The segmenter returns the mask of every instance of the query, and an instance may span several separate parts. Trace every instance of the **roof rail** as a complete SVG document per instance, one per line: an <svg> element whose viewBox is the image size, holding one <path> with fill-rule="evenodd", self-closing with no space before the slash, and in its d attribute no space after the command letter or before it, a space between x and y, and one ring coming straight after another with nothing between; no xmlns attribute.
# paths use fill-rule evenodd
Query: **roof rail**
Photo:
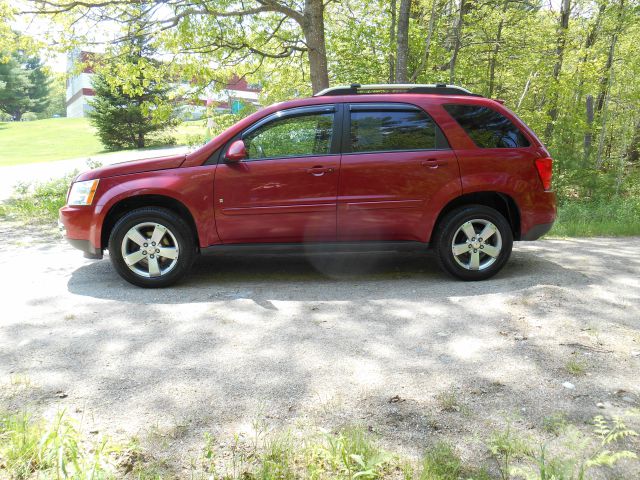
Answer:
<svg viewBox="0 0 640 480"><path fill-rule="evenodd" d="M460 95L479 96L462 87L453 85L448 85L443 83L429 84L370 84L362 85L358 83L354 83L349 86L338 86L325 89L315 94L314 97L325 96L352 95L363 93L414 93L433 94Z"/></svg>

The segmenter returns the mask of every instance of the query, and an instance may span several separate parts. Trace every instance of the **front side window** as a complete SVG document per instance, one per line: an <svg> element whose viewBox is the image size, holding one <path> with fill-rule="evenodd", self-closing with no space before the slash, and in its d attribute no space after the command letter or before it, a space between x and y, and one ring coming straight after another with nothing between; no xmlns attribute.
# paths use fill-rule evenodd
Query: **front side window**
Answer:
<svg viewBox="0 0 640 480"><path fill-rule="evenodd" d="M270 122L245 136L243 140L248 154L248 159L258 159L292 157L318 155L326 155L330 153L333 130L334 113L312 113L302 115L287 117Z"/></svg>
<svg viewBox="0 0 640 480"><path fill-rule="evenodd" d="M477 146L481 148L510 148L527 147L531 144L521 131L507 117L492 109L484 106L474 105L450 104L444 106L445 109L465 131Z"/></svg>
<svg viewBox="0 0 640 480"><path fill-rule="evenodd" d="M375 110L351 111L351 127L350 131L352 152L394 151L436 149L436 126L433 120L425 112L418 110L393 111Z"/></svg>

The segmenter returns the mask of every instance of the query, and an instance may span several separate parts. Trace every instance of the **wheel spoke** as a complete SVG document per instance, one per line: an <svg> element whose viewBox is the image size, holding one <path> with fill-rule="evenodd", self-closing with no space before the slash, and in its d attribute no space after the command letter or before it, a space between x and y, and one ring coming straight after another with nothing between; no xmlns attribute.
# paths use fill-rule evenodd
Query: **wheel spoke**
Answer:
<svg viewBox="0 0 640 480"><path fill-rule="evenodd" d="M132 241L142 247L144 243L149 242L147 241L149 240L142 236L142 234L134 227L127 232L126 237L128 239Z"/></svg>
<svg viewBox="0 0 640 480"><path fill-rule="evenodd" d="M134 252L133 252L126 256L124 258L125 263L130 266L135 264L142 260L146 256L142 254L142 250L138 250Z"/></svg>
<svg viewBox="0 0 640 480"><path fill-rule="evenodd" d="M462 229L465 234L470 241L473 238L475 238L476 234L473 226L471 222L466 222L466 223L462 225Z"/></svg>
<svg viewBox="0 0 640 480"><path fill-rule="evenodd" d="M496 256L497 258L500 253L500 249L494 246L485 244L483 249L482 251L488 255L495 258Z"/></svg>
<svg viewBox="0 0 640 480"><path fill-rule="evenodd" d="M174 259L177 258L178 254L177 248L173 247L158 247L159 253L157 253L158 256L170 259Z"/></svg>
<svg viewBox="0 0 640 480"><path fill-rule="evenodd" d="M157 257L151 258L149 256L148 260L149 268L149 275L152 277L160 276L161 273Z"/></svg>
<svg viewBox="0 0 640 480"><path fill-rule="evenodd" d="M471 260L470 258L469 268L472 270L479 270L480 262L480 255L478 251L476 250L471 253Z"/></svg>
<svg viewBox="0 0 640 480"><path fill-rule="evenodd" d="M488 223L481 232L478 236L483 239L484 242L496 232L496 227L492 223Z"/></svg>
<svg viewBox="0 0 640 480"><path fill-rule="evenodd" d="M469 248L468 244L464 243L466 244L456 244L452 246L452 250L454 255L457 256L466 253L468 253L470 249Z"/></svg>
<svg viewBox="0 0 640 480"><path fill-rule="evenodd" d="M164 226L157 224L153 232L152 236L150 240L153 244L154 241L156 245L160 243L166 232L166 228Z"/></svg>

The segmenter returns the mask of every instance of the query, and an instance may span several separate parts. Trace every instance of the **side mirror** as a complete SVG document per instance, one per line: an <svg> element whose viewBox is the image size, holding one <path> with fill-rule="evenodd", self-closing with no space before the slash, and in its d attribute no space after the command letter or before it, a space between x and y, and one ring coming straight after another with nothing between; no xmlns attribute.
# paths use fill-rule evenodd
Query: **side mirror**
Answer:
<svg viewBox="0 0 640 480"><path fill-rule="evenodd" d="M224 160L227 162L233 163L238 162L246 158L247 158L247 154L245 145L243 141L240 139L233 142L229 147L226 152Z"/></svg>

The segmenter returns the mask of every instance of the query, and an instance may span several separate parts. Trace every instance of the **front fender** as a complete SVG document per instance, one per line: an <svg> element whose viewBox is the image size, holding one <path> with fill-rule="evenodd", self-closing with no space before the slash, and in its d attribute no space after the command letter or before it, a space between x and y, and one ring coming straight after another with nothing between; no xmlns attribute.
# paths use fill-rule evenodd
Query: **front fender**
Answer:
<svg viewBox="0 0 640 480"><path fill-rule="evenodd" d="M98 189L94 212L94 219L90 233L90 239L94 245L106 248L101 243L102 228L109 212L116 205L121 201L147 195L161 196L169 198L181 203L191 214L195 223L201 248L217 242L213 211L213 182L215 166L201 166L126 175L101 179Z"/></svg>

